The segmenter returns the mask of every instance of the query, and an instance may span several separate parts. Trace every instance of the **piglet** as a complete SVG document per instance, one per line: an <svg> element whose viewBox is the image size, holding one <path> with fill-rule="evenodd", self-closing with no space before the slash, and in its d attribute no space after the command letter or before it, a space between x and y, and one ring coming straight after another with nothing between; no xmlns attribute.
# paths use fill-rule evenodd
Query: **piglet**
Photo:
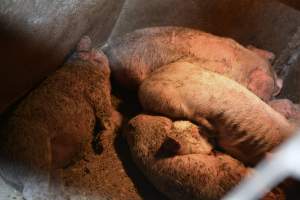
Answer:
<svg viewBox="0 0 300 200"><path fill-rule="evenodd" d="M120 116L114 109L111 102L110 69L107 58L102 52L91 48L91 40L87 37L83 37L78 44L75 52L67 62L59 69L51 75L36 88L29 93L9 114L7 119L0 131L1 174L8 182L12 183L22 190L26 199L46 198L46 194L49 187L50 172L67 166L83 156L85 148L94 148L96 152L100 153L101 147L99 141L99 135L106 132L115 130L120 124Z"/></svg>

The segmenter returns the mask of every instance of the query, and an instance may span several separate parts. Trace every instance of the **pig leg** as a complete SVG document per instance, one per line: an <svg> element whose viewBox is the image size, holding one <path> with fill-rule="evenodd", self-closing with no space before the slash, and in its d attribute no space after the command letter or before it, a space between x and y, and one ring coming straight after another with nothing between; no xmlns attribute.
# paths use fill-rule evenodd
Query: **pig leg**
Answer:
<svg viewBox="0 0 300 200"><path fill-rule="evenodd" d="M142 83L139 89L139 99L144 109L151 112L159 113L172 118L187 119L195 122L199 116L206 119L215 127L217 134L216 136L220 146L227 152L245 163L254 164L285 139L291 135L295 128L282 116L247 89L234 81L218 74L205 70L201 67L184 62L177 62L163 67L154 73Z"/></svg>

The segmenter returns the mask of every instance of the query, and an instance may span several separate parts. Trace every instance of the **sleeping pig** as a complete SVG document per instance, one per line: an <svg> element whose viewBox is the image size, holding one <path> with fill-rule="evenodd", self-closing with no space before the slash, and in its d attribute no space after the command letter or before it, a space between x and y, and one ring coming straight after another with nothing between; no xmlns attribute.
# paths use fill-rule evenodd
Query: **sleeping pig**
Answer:
<svg viewBox="0 0 300 200"><path fill-rule="evenodd" d="M153 27L135 31L117 39L108 42L104 49L108 56L113 76L117 83L132 89L138 89L139 99L143 107L147 111L161 114L172 118L187 119L195 122L218 134L221 146L230 154L247 163L254 164L264 156L266 152L272 149L279 144L293 132L294 128L286 119L264 102L269 102L273 96L278 94L282 86L282 81L278 79L269 62L274 58L274 54L251 46L246 48L231 39L216 36L196 30L182 27Z"/></svg>
<svg viewBox="0 0 300 200"><path fill-rule="evenodd" d="M154 71L158 68L176 61L184 59L194 59L202 61L216 61L220 65L200 65L206 69L221 74L243 85L265 101L269 101L271 97L278 94L282 86L282 81L278 78L272 69L270 64L270 60L274 59L274 55L270 52L250 46L247 49L231 39L217 36L193 29L180 27L152 27L150 28L140 29L121 37L108 42L103 49L108 56L113 77L117 83L130 89L137 89L142 82Z"/></svg>
<svg viewBox="0 0 300 200"><path fill-rule="evenodd" d="M21 102L10 114L0 131L1 143L0 147L1 161L0 171L7 181L16 185L22 190L26 199L45 198L41 191L48 189L47 181L50 176L47 172L64 167L81 157L85 148L92 148L92 143L95 143L94 147L99 149L96 143L99 138L99 134L110 131L114 131L120 123L120 117L113 107L111 101L110 70L106 56L101 52L91 48L91 40L87 37L83 37L80 41L74 54L64 65L44 81L27 96Z"/></svg>
<svg viewBox="0 0 300 200"><path fill-rule="evenodd" d="M241 162L223 153L216 151L206 139L205 132L189 121L177 121L173 122L168 118L159 116L139 115L129 121L128 127L125 132L133 160L143 173L156 188L171 199L178 200L218 200L231 189L239 183L244 177L253 173L252 169L244 166ZM277 188L265 195L264 200L285 200L284 192L281 189Z"/></svg>
<svg viewBox="0 0 300 200"><path fill-rule="evenodd" d="M216 61L193 64L185 61L178 61L159 68L143 81L138 92L140 102L145 111L155 113L175 119L184 119L192 121L204 127L216 136L218 144L227 153L241 161L248 164L255 164L260 160L270 151L288 137L295 131L295 127L283 116L268 105L245 87L235 81L217 73L207 70L202 66L209 66L220 65Z"/></svg>

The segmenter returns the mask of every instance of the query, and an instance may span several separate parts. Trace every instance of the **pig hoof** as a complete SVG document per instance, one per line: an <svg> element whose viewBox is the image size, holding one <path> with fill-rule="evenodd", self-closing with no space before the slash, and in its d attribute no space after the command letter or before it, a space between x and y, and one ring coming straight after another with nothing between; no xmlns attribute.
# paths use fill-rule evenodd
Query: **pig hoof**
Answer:
<svg viewBox="0 0 300 200"><path fill-rule="evenodd" d="M112 114L112 120L114 127L112 128L119 129L121 127L123 119L123 116L117 111L113 111Z"/></svg>

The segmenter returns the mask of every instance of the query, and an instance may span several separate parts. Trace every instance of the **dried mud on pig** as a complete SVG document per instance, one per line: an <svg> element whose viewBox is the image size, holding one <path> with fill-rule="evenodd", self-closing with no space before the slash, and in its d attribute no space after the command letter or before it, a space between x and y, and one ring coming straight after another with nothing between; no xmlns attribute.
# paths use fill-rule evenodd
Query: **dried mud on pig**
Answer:
<svg viewBox="0 0 300 200"><path fill-rule="evenodd" d="M112 106L111 101L110 71L107 58L102 52L90 48L91 42L88 37L83 37L77 46L77 50L70 60L35 89L12 111L1 130L1 143L0 147L1 159L1 174L6 180L19 186L23 191L24 197L28 199L43 198L44 200L46 194L39 194L42 190L42 181L46 181L50 176L48 172L63 167L80 158L85 147L91 148L93 139L95 143L100 133L114 130L120 122L117 113ZM46 182L45 193L49 189ZM95 127L97 132L94 133Z"/></svg>
<svg viewBox="0 0 300 200"><path fill-rule="evenodd" d="M225 154L215 151L211 145L206 140L203 134L197 126L187 121L177 121L173 122L169 119L165 117L145 115L139 115L128 122L128 127L125 132L133 160L139 168L158 190L171 199L178 200L188 200L193 199L198 200L215 200L219 199L232 188L237 185L244 176L252 172L252 169L246 167L239 161ZM274 200L285 199L283 192L277 188L272 192L268 193L264 199Z"/></svg>

